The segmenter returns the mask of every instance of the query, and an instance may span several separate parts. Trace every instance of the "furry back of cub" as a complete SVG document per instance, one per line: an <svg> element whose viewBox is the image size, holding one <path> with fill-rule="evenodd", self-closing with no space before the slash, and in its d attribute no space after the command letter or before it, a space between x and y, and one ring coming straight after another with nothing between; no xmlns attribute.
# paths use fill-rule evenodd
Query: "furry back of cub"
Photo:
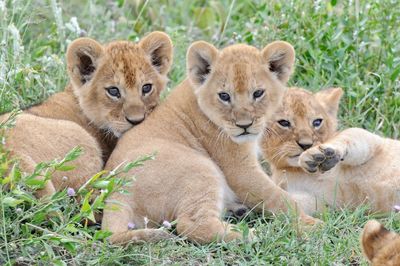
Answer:
<svg viewBox="0 0 400 266"><path fill-rule="evenodd" d="M374 212L386 212L391 210L395 204L400 203L400 141L381 137L359 128L350 128L337 132L337 113L340 99L343 93L341 88L335 88L324 90L314 93L298 88L292 88L287 91L284 97L283 104L270 122L262 146L264 156L271 165L273 173L273 179L291 194L309 214L322 209L325 204L338 207L354 207L368 203Z"/></svg>
<svg viewBox="0 0 400 266"><path fill-rule="evenodd" d="M369 220L365 226L363 232L361 236L361 243L363 252L367 258L371 262L371 266L400 266L400 235L397 234L388 230L381 224L375 220Z"/></svg>
<svg viewBox="0 0 400 266"><path fill-rule="evenodd" d="M301 210L295 208L295 202L264 173L257 159L256 142L264 130L265 122L279 104L294 63L294 49L286 42L275 42L268 45L261 51L253 47L245 45L233 45L220 51L207 42L195 42L189 49L187 55L188 78L175 88L165 102L151 114L145 122L129 131L121 138L106 165L106 169L112 169L123 162L133 160L142 155L156 152L156 160L148 161L141 167L131 171L135 178L128 194L115 193L111 197L104 211L102 229L112 231L111 242L120 244L143 241L154 241L170 237L167 233L157 228L164 220L176 222L177 233L199 243L208 243L214 240L222 240L229 241L242 238L242 234L234 229L234 225L221 221L222 211L238 202L259 211L287 211L290 207L297 209L304 221L312 223L316 220L302 214ZM128 224L136 226L136 230L128 230Z"/></svg>
<svg viewBox="0 0 400 266"><path fill-rule="evenodd" d="M78 188L86 182L88 178L102 169L104 162L108 157L115 145L117 139L124 132L144 120L147 115L158 103L160 91L165 87L167 80L167 74L172 61L172 45L168 36L160 32L154 32L145 37L138 44L126 41L118 41L103 45L89 38L81 38L76 40L69 45L66 56L68 72L70 83L64 91L55 94L41 104L24 110L17 118L15 127L6 132L6 148L10 150L12 155L19 159L22 170L28 172L32 172L38 163L64 157L66 153L76 146L82 146L84 153L78 159L73 162L75 169L66 173L55 173L52 178L43 189L37 191L37 197L53 194L57 190L66 187ZM7 119L8 113L0 117L0 121ZM62 177L67 174L67 179Z"/></svg>

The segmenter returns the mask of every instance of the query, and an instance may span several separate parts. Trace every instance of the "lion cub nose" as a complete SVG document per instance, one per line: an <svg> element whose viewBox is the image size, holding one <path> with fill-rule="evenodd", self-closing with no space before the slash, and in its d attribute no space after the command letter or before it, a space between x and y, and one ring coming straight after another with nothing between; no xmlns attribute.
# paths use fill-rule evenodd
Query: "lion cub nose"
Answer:
<svg viewBox="0 0 400 266"><path fill-rule="evenodd" d="M249 128L253 123L254 122L252 122L245 124L235 123L236 126L240 128L245 129Z"/></svg>
<svg viewBox="0 0 400 266"><path fill-rule="evenodd" d="M304 151L312 147L313 143L309 143L297 142L297 143Z"/></svg>
<svg viewBox="0 0 400 266"><path fill-rule="evenodd" d="M142 118L136 119L131 119L127 117L125 117L128 122L135 126L136 125L137 125L144 121L145 117L143 116Z"/></svg>

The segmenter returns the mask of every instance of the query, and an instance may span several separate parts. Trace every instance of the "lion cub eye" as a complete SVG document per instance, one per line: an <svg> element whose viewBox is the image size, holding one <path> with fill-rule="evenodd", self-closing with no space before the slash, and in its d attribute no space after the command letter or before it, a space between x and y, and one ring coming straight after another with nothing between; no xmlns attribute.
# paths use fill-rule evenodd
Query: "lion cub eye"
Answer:
<svg viewBox="0 0 400 266"><path fill-rule="evenodd" d="M291 123L289 121L285 120L279 120L278 123L283 127L289 128L291 125Z"/></svg>
<svg viewBox="0 0 400 266"><path fill-rule="evenodd" d="M230 102L231 98L229 94L224 92L219 92L221 93L218 93L219 98L223 101L226 102Z"/></svg>
<svg viewBox="0 0 400 266"><path fill-rule="evenodd" d="M258 90L256 90L253 94L254 99L257 99L263 96L264 94L264 90L260 89Z"/></svg>
<svg viewBox="0 0 400 266"><path fill-rule="evenodd" d="M107 87L106 90L108 94L112 97L120 98L121 96L120 92L118 88L114 86L110 86L112 87Z"/></svg>
<svg viewBox="0 0 400 266"><path fill-rule="evenodd" d="M323 119L315 119L312 123L313 127L315 127L316 128L321 126Z"/></svg>
<svg viewBox="0 0 400 266"><path fill-rule="evenodd" d="M152 84L144 84L142 87L142 94L145 95L151 92L152 90Z"/></svg>

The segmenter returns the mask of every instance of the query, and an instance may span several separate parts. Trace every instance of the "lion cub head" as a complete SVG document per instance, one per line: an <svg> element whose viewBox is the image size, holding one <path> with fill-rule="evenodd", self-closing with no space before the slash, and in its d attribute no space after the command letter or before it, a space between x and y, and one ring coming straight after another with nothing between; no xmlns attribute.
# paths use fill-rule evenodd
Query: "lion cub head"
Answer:
<svg viewBox="0 0 400 266"><path fill-rule="evenodd" d="M361 238L361 243L363 251L365 255L371 263L372 266L396 266L400 265L400 236L393 232L388 231L384 226L375 220L369 220L365 226Z"/></svg>
<svg viewBox="0 0 400 266"><path fill-rule="evenodd" d="M96 126L114 134L117 138L124 132L133 126L138 124L144 120L146 116L159 102L159 94L166 85L168 72L172 62L172 44L170 38L162 32L154 32L143 38L138 44L127 41L115 41L103 46L91 38L80 38L70 44L67 51L67 67L73 90L86 117Z"/></svg>
<svg viewBox="0 0 400 266"><path fill-rule="evenodd" d="M337 115L340 99L343 93L342 88L333 88L320 91L314 94L303 89L297 88L291 88L286 91L281 105L275 113L273 119L268 121L266 133L262 142L262 150L265 158L276 168L281 169L291 167L299 167L298 162L299 157L302 152L320 143L324 142L336 132L337 124Z"/></svg>
<svg viewBox="0 0 400 266"><path fill-rule="evenodd" d="M268 115L272 113L280 102L287 81L293 70L295 55L294 49L290 44L281 41L273 42L260 51L253 47L245 45L233 45L220 51L208 43L202 41L193 43L188 51L187 60L189 79L195 91L200 109L212 122L218 126L235 142L239 143L254 140L262 133Z"/></svg>

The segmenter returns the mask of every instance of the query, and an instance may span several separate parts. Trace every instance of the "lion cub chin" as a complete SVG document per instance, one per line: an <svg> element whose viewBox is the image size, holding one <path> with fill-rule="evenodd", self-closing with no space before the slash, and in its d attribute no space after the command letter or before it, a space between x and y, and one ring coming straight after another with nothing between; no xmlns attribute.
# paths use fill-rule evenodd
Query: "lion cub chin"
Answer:
<svg viewBox="0 0 400 266"><path fill-rule="evenodd" d="M132 170L135 180L129 190L129 194L113 194L104 212L102 229L112 231L111 242L120 244L142 241L155 241L171 236L157 228L164 220L176 222L177 233L199 243L206 243L216 240L229 241L242 238L242 234L234 229L233 225L223 222L221 216L225 207L237 201L257 210L286 211L296 204L286 193L272 182L259 165L256 153L256 140L264 131L265 122L278 106L285 89L284 85L292 72L294 61L294 50L287 42L273 42L260 51L253 47L245 45L233 45L220 51L210 44L200 41L191 45L187 54L187 66L188 78L179 85L159 108L153 112L145 122L129 131L121 138L107 163L106 168L111 170L122 162L133 160L142 155L156 152L155 160L146 162L141 168ZM133 223L138 230L128 231L128 225Z"/></svg>
<svg viewBox="0 0 400 266"><path fill-rule="evenodd" d="M361 236L361 243L363 252L370 262L372 266L400 266L400 236L393 232L388 231L382 224L375 220L369 220L365 226L363 232Z"/></svg>
<svg viewBox="0 0 400 266"><path fill-rule="evenodd" d="M20 159L20 167L27 172L33 172L38 163L64 157L66 153L76 146L81 146L85 153L73 162L75 169L64 174L56 172L43 189L37 191L37 196L51 195L57 190L67 187L78 188L82 185L94 174L100 171L115 145L117 137L127 130L143 121L149 112L158 104L160 91L166 86L167 76L172 60L172 45L170 39L166 34L159 32L153 32L137 43L125 41L118 41L103 45L89 38L81 38L74 41L69 45L66 56L70 83L63 92L57 93L41 104L24 110L17 118L15 127L6 132L6 148L10 150L12 155ZM0 117L0 121L7 119L8 113ZM67 178L62 177L67 174Z"/></svg>
<svg viewBox="0 0 400 266"><path fill-rule="evenodd" d="M262 147L264 156L271 165L274 181L288 191L298 201L308 214L321 210L325 204L336 207L354 207L364 204L369 204L374 212L386 212L391 210L394 204L400 201L398 192L400 188L400 141L383 138L359 128L350 128L340 132L336 132L337 122L337 113L340 99L343 93L341 88L333 88L321 91L314 94L305 90L297 88L291 88L285 94L282 106L278 109L273 120L268 123L266 136L263 140Z"/></svg>

